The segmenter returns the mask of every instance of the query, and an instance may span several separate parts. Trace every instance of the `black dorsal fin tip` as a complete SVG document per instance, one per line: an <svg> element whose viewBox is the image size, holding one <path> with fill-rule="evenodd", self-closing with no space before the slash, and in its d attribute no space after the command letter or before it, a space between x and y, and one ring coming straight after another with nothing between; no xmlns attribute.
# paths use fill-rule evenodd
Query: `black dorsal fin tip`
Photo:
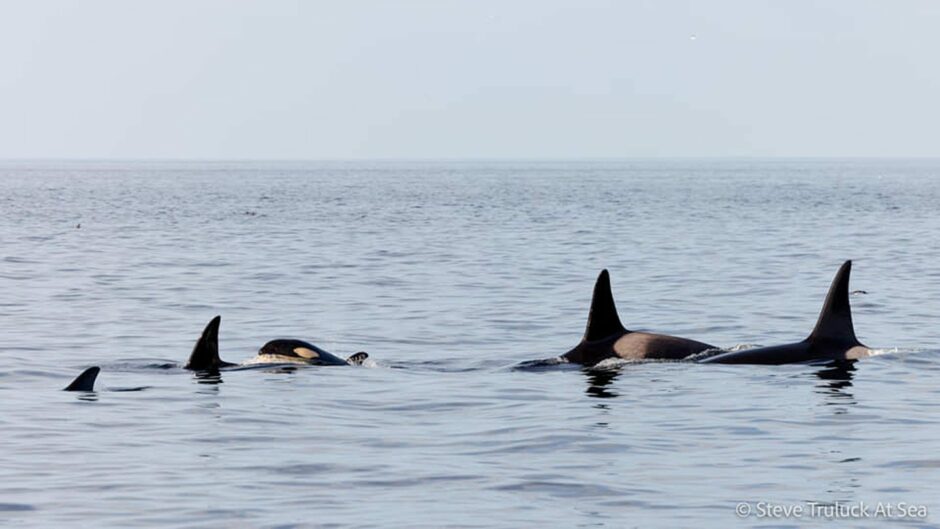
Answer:
<svg viewBox="0 0 940 529"><path fill-rule="evenodd" d="M219 356L218 345L218 334L221 320L221 316L216 316L208 323L196 343L185 368L193 370L204 370L217 368L229 364L221 360Z"/></svg>
<svg viewBox="0 0 940 529"><path fill-rule="evenodd" d="M101 368L97 366L92 366L83 371L71 384L63 389L66 391L80 391L89 392L94 391L94 385Z"/></svg>
<svg viewBox="0 0 940 529"><path fill-rule="evenodd" d="M595 285L587 324L584 336L584 341L595 341L619 333L626 332L619 318L612 294L610 280L608 271L605 269L600 272Z"/></svg>
<svg viewBox="0 0 940 529"><path fill-rule="evenodd" d="M815 327L809 337L810 340L829 340L843 342L859 343L855 335L849 299L849 283L852 261L848 260L841 265L832 282Z"/></svg>

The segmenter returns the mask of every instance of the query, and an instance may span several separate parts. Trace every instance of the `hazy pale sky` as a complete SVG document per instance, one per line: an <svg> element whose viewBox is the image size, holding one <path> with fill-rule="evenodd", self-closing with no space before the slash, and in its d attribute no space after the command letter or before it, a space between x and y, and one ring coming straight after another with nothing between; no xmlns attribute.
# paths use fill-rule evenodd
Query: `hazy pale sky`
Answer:
<svg viewBox="0 0 940 529"><path fill-rule="evenodd" d="M362 1L203 0L109 1L0 0L0 158L254 158L269 159L420 158L563 158L689 156L940 156L940 2L931 0L625 1L568 0Z"/></svg>

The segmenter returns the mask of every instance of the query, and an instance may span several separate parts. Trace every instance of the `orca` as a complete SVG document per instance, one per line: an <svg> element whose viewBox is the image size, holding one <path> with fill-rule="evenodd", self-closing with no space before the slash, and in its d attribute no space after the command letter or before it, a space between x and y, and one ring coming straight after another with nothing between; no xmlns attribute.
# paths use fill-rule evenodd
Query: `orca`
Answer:
<svg viewBox="0 0 940 529"><path fill-rule="evenodd" d="M200 337L196 342L184 369L196 371L207 371L218 370L221 368L237 366L237 364L232 363L221 360L219 353L219 347L218 334L221 321L221 315L216 315L205 327Z"/></svg>
<svg viewBox="0 0 940 529"><path fill-rule="evenodd" d="M566 362L592 366L603 360L610 358L619 358L632 360L641 359L662 359L679 360L717 347L704 343L684 338L651 333L627 330L620 321L611 291L609 272L605 269L600 272L596 282L585 332L581 342L561 357Z"/></svg>
<svg viewBox="0 0 940 529"><path fill-rule="evenodd" d="M795 343L723 353L700 360L704 363L747 364L767 364L774 365L796 363L810 363L840 361L852 361L872 355L873 351L858 341L856 337L852 320L848 288L852 262L848 260L841 265L833 280L814 329L806 339Z"/></svg>
<svg viewBox="0 0 940 529"><path fill-rule="evenodd" d="M360 365L369 356L364 352L358 352L344 360L312 344L301 340L291 339L278 339L267 342L260 350L256 358L252 363L296 363L316 365Z"/></svg>
<svg viewBox="0 0 940 529"><path fill-rule="evenodd" d="M94 387L97 377L100 372L100 366L92 366L83 371L79 376L75 378L71 384L64 389L64 391L89 392L94 392L98 391ZM140 386L138 387L128 387L108 388L107 391L116 392L133 392L145 390L150 388L150 386Z"/></svg>
<svg viewBox="0 0 940 529"><path fill-rule="evenodd" d="M92 366L83 371L78 377L63 390L66 391L70 391L93 392L96 379L100 371L99 366Z"/></svg>
<svg viewBox="0 0 940 529"><path fill-rule="evenodd" d="M281 364L285 363L315 365L361 365L368 356L366 352L359 352L344 360L313 345L300 340L280 339L270 341L262 347L256 357L239 364L224 361L220 358L218 335L221 316L217 316L208 323L199 339L198 339L184 368L193 371L218 371L225 368L264 364Z"/></svg>

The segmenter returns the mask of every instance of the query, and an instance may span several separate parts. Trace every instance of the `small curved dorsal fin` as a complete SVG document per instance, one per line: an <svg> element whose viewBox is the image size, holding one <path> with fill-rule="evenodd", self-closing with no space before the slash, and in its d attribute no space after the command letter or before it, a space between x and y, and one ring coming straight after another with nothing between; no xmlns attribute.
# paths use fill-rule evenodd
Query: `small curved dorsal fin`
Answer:
<svg viewBox="0 0 940 529"><path fill-rule="evenodd" d="M80 391L89 392L94 391L94 385L101 368L97 366L92 366L83 371L71 384L63 389L66 391Z"/></svg>
<svg viewBox="0 0 940 529"><path fill-rule="evenodd" d="M216 316L206 326L201 336L197 341L186 365L184 369L197 370L208 370L230 365L232 364L222 361L219 356L219 350L218 335L221 318L221 316Z"/></svg>
<svg viewBox="0 0 940 529"><path fill-rule="evenodd" d="M809 342L818 340L859 343L855 335L849 299L849 292L848 288L852 261L848 260L843 263L834 277L815 327L808 338Z"/></svg>
<svg viewBox="0 0 940 529"><path fill-rule="evenodd" d="M369 355L365 352L358 352L346 358L346 362L351 365L361 365L367 359Z"/></svg>
<svg viewBox="0 0 940 529"><path fill-rule="evenodd" d="M584 341L595 341L619 333L627 332L619 318L612 294L608 271L604 268L599 275L595 285L590 311L584 337Z"/></svg>

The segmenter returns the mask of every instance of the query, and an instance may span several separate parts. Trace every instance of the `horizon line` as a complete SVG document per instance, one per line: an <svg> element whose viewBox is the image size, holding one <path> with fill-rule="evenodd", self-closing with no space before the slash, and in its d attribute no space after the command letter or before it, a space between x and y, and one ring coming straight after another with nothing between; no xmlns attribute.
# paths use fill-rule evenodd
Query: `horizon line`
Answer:
<svg viewBox="0 0 940 529"><path fill-rule="evenodd" d="M275 158L259 157L255 158L183 157L20 157L0 158L0 163L45 162L126 162L203 163L351 163L386 162L394 163L409 162L437 163L502 162L554 163L567 162L616 162L649 161L815 161L856 160L860 161L895 160L940 160L940 155L827 155L823 156L779 155L760 156L756 155L676 155L678 156L570 157L374 157Z"/></svg>

